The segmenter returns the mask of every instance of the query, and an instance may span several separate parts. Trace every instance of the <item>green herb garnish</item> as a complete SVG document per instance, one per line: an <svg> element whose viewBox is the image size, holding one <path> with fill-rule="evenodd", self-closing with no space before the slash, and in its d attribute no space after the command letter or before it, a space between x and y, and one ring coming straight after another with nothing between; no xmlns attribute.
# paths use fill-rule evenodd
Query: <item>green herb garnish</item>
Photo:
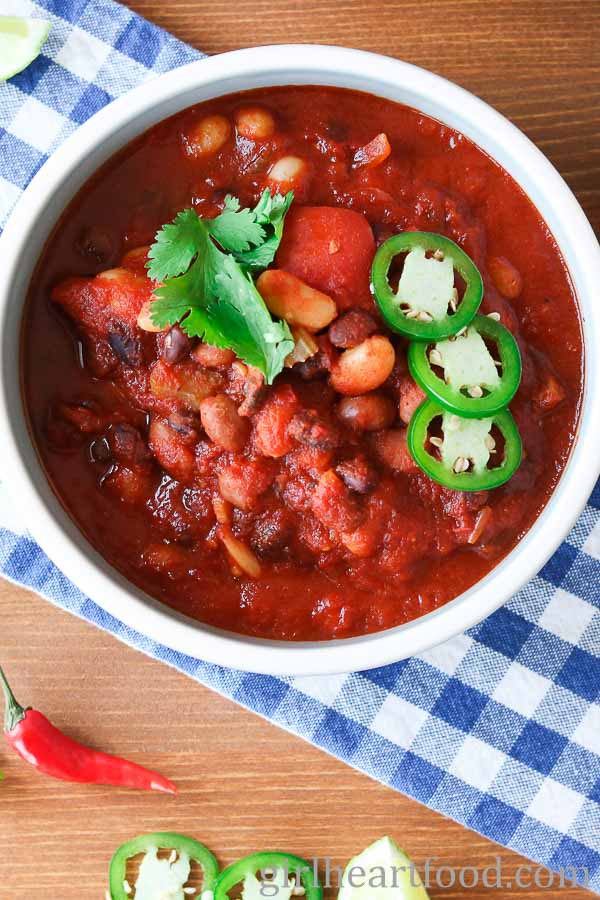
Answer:
<svg viewBox="0 0 600 900"><path fill-rule="evenodd" d="M224 211L213 220L202 220L192 208L180 212L172 223L163 226L149 252L148 270L150 278L162 284L153 292L156 298L151 305L151 318L158 327L178 324L191 337L200 337L214 346L231 349L244 361L262 371L268 384L282 371L285 359L293 349L293 338L286 322L273 320L254 284L251 271L264 269L272 262L281 239L285 215L293 199L293 194L271 196L267 188L254 209L241 208L238 200L230 195L226 198Z"/></svg>

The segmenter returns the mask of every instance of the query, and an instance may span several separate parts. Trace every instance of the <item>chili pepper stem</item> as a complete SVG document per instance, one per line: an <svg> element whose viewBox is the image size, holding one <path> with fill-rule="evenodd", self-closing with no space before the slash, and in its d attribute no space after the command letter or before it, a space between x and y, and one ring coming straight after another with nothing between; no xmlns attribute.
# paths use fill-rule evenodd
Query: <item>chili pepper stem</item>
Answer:
<svg viewBox="0 0 600 900"><path fill-rule="evenodd" d="M6 677L0 666L0 684L3 690L5 701L5 706L4 727L6 732L9 733L23 720L26 714L26 709L21 706L16 700Z"/></svg>

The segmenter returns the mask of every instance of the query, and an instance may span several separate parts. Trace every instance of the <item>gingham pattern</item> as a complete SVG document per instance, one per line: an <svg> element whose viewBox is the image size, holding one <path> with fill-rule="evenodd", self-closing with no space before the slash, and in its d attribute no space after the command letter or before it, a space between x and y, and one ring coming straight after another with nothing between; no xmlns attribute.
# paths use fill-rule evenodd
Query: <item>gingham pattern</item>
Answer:
<svg viewBox="0 0 600 900"><path fill-rule="evenodd" d="M372 671L331 677L277 678L240 673L178 654L130 629L104 612L67 580L26 533L13 506L0 490L0 567L5 577L34 589L59 606L107 630L131 646L160 659L361 770L486 835L554 869L570 866L587 867L592 888L600 889L600 484L573 532L538 577L504 607L468 633L413 659ZM30 68L0 88L0 223L4 221L23 188L58 144L101 106L141 81L199 55L111 0L3 0L2 12L50 17L54 28L41 56Z"/></svg>

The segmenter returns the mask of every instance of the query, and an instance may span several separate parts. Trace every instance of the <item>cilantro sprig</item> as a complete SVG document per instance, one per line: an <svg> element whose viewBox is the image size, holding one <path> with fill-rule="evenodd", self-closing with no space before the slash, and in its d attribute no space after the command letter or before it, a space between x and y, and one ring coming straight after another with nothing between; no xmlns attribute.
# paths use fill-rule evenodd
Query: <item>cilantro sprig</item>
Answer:
<svg viewBox="0 0 600 900"><path fill-rule="evenodd" d="M273 320L254 284L252 273L267 267L273 260L282 236L285 216L293 200L293 194L271 196L267 188L253 209L240 207L239 199L227 196L224 211L213 220L202 220L192 208L184 210L158 232L149 252L148 276L161 284L155 289L150 311L153 322L160 328L178 323L190 337L199 337L218 347L232 349L238 357L262 371L268 384L282 371L285 359L294 348L293 338L286 322Z"/></svg>

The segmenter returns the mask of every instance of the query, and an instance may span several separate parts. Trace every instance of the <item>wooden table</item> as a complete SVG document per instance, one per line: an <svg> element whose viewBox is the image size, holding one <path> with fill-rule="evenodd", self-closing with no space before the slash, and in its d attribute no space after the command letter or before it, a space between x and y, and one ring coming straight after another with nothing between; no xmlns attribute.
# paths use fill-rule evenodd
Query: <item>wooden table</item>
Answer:
<svg viewBox="0 0 600 900"><path fill-rule="evenodd" d="M42 778L1 749L0 764L7 776L0 789L0 900L103 900L109 856L122 841L141 831L163 829L191 833L211 846L223 864L256 849L278 847L343 862L379 835L392 833L418 862L435 855L438 865L489 865L500 855L506 877L512 880L521 859L353 770L168 669L22 590L1 584L0 659L12 677L16 695L38 707L77 738L131 757L172 776L182 788L178 799L136 794L119 790L68 785ZM209 53L257 44L296 41L344 44L397 56L445 75L480 95L510 117L543 149L569 182L595 225L600 226L600 9L599 0L374 0L370 2L323 0L211 0L131 0L134 9ZM432 890L432 896L481 898L492 890L460 890ZM531 898L541 889L495 891L497 897ZM558 893L565 900L588 896L580 889L564 889Z"/></svg>

